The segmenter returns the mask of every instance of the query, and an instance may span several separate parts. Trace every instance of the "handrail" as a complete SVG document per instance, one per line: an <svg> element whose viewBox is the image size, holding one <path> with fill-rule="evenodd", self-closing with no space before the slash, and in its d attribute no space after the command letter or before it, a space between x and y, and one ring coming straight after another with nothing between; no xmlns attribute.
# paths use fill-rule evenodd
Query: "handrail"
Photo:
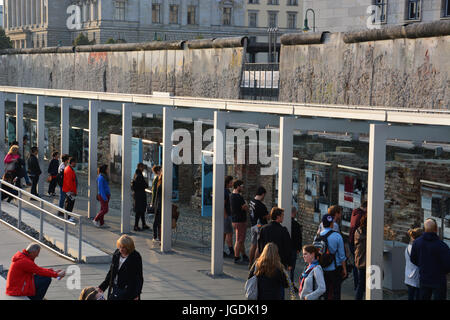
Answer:
<svg viewBox="0 0 450 320"><path fill-rule="evenodd" d="M44 218L43 213L64 223L64 233L63 246L64 254L60 254L73 261L73 258L68 256L68 229L66 225L79 226L78 235L78 262L81 262L82 256L82 216L68 211L57 206L24 190L1 179L0 180L0 193L4 193L13 198L18 200L18 209L17 230L19 230L22 222L22 204L24 203L38 210L40 214L39 240L35 239L38 242L46 246L43 242ZM44 209L45 205L64 213L64 219ZM38 206L22 198L23 194L40 202ZM78 219L78 223L67 220L68 215L76 217ZM3 185L13 190L17 191L17 195L4 189ZM0 203L0 209L1 207L1 201Z"/></svg>

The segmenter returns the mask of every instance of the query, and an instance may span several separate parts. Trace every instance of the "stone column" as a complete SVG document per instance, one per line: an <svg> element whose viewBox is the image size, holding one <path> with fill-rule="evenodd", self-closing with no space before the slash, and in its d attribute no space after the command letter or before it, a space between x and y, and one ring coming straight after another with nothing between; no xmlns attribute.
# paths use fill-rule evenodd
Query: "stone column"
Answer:
<svg viewBox="0 0 450 320"><path fill-rule="evenodd" d="M36 22L37 20L36 24L39 26L43 25L42 24L41 17L41 12L42 8L41 7L42 3L41 5L42 0L36 0Z"/></svg>
<svg viewBox="0 0 450 320"><path fill-rule="evenodd" d="M40 24L42 28L44 25L44 0L40 0Z"/></svg>
<svg viewBox="0 0 450 320"><path fill-rule="evenodd" d="M166 25L170 24L169 23L169 2L167 1L163 1L162 6L162 23Z"/></svg>

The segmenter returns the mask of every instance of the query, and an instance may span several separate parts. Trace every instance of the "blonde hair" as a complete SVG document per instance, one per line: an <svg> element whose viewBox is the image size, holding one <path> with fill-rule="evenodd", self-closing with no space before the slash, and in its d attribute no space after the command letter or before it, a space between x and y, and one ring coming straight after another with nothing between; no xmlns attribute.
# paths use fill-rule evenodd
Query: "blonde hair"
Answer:
<svg viewBox="0 0 450 320"><path fill-rule="evenodd" d="M120 247L124 247L126 249L127 253L127 254L131 254L135 249L135 245L133 240L130 236L126 235L123 235L118 239L116 244L118 249L120 249Z"/></svg>
<svg viewBox="0 0 450 320"><path fill-rule="evenodd" d="M15 145L12 145L9 150L8 154L13 154L14 150L15 151L19 152L19 146Z"/></svg>
<svg viewBox="0 0 450 320"><path fill-rule="evenodd" d="M276 273L277 269L281 271L284 269L281 263L277 245L272 242L268 242L264 248L260 256L256 262L256 268L255 275L258 276L265 275L269 277L273 277Z"/></svg>

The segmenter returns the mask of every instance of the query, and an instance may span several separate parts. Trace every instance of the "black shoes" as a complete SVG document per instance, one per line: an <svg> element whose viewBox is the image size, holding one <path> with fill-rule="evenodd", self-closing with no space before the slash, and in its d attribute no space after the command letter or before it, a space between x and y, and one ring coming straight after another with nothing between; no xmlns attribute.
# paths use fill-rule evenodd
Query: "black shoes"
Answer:
<svg viewBox="0 0 450 320"><path fill-rule="evenodd" d="M142 231L142 229L137 226L135 226L134 229L134 231Z"/></svg>
<svg viewBox="0 0 450 320"><path fill-rule="evenodd" d="M141 228L144 230L150 229L150 227L146 225L145 225Z"/></svg>

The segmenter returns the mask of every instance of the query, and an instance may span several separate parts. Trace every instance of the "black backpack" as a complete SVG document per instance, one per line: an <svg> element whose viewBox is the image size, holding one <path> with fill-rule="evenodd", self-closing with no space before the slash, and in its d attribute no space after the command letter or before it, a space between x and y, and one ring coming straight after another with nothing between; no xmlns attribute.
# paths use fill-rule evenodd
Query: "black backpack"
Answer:
<svg viewBox="0 0 450 320"><path fill-rule="evenodd" d="M64 171L60 171L60 173L59 171L56 177L57 184L61 187L63 187L64 173Z"/></svg>
<svg viewBox="0 0 450 320"><path fill-rule="evenodd" d="M328 246L328 237L335 231L331 230L329 232L324 235L320 235L316 237L313 243L313 245L319 249L319 252L321 256L320 261L320 265L324 268L328 267L334 260L335 262L335 254L330 253Z"/></svg>

